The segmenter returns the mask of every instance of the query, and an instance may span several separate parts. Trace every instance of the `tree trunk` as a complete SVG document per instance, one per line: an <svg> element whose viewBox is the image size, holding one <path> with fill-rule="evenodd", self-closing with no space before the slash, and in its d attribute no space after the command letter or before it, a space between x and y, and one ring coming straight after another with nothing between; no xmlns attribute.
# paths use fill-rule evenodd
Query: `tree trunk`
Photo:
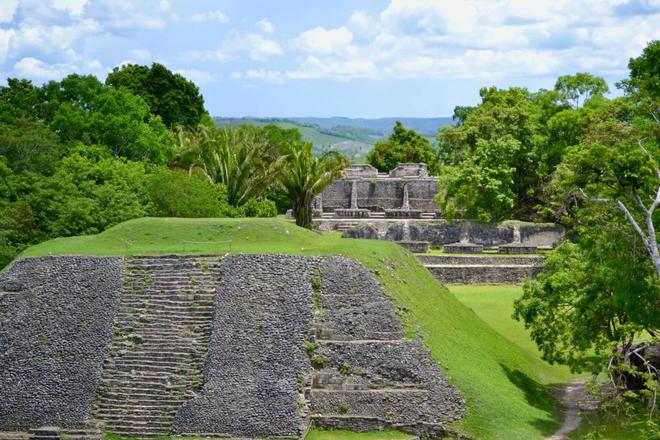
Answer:
<svg viewBox="0 0 660 440"><path fill-rule="evenodd" d="M296 201L293 205L294 216L296 221L296 225L309 229L311 229L312 211L312 206L311 202L306 203L303 199L299 201Z"/></svg>

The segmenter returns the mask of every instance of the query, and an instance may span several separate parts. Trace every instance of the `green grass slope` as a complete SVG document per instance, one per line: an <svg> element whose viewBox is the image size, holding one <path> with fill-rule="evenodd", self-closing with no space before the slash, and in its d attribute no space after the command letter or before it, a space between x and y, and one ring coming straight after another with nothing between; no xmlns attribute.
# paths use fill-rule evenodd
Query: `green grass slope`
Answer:
<svg viewBox="0 0 660 440"><path fill-rule="evenodd" d="M467 416L453 428L479 439L539 439L553 432L560 425L561 413L557 403L544 384L565 381L565 372L546 365L528 350L522 348L497 332L441 285L420 265L412 255L396 244L386 241L341 239L338 234L320 234L299 228L281 219L159 219L148 218L130 221L116 226L99 235L57 239L26 249L22 256L75 254L100 255L191 253L279 253L303 255L339 254L354 258L371 269L398 306L410 337L421 336L434 357L445 370L449 380L466 395L468 407Z"/></svg>

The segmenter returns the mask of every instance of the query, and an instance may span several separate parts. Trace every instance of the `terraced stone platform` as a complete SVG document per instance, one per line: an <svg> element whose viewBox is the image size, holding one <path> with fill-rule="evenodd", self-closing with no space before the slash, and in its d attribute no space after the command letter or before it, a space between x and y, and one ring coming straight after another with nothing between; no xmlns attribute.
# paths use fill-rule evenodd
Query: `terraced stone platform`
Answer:
<svg viewBox="0 0 660 440"><path fill-rule="evenodd" d="M375 279L365 268L348 259L340 257L328 257L321 262L315 294L314 343L319 347L310 353L315 369L310 393L312 418L315 424L325 427L350 429L356 431L393 428L425 437L440 438L446 435L446 423L463 415L463 397L448 383L427 350L420 342L404 339L401 325L390 300L384 295Z"/></svg>
<svg viewBox="0 0 660 440"><path fill-rule="evenodd" d="M173 434L186 434L235 439L277 438L301 439L311 423L359 431L394 428L425 438L441 438L447 434L447 423L463 415L463 398L448 382L422 342L406 339L392 303L367 269L345 257L297 257L277 255L234 255L230 256L86 257L55 257L22 259L0 275L0 431L19 431L10 435L19 438L33 428L46 426L77 439L101 439L101 430L139 438Z"/></svg>
<svg viewBox="0 0 660 440"><path fill-rule="evenodd" d="M544 256L513 256L509 257L494 255L459 255L451 254L445 255L439 254L417 255L418 260L441 282L445 284L521 284L527 279L535 277L542 269Z"/></svg>

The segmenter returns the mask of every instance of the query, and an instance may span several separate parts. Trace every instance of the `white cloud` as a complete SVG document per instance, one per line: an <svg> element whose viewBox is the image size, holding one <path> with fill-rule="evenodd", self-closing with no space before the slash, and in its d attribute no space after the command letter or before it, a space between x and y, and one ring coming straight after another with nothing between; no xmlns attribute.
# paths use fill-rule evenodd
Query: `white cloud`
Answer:
<svg viewBox="0 0 660 440"><path fill-rule="evenodd" d="M362 10L358 10L353 12L349 18L348 27L356 35L363 35L367 37L372 37L377 33L380 27L379 23L367 12Z"/></svg>
<svg viewBox="0 0 660 440"><path fill-rule="evenodd" d="M345 27L336 28L327 30L322 27L316 27L300 34L296 39L297 45L305 52L320 54L338 54L355 53L356 49L352 44L353 34Z"/></svg>
<svg viewBox="0 0 660 440"><path fill-rule="evenodd" d="M313 27L299 34L290 46L300 54L292 59L293 67L276 70L258 69L249 77L269 80L326 78L344 81L357 78L494 78L539 76L545 77L585 70L598 74L625 74L628 57L638 55L648 41L660 38L660 2L629 5L623 0L577 2L568 0L499 0L495 1L471 0L456 2L445 0L392 0L379 14L373 15L361 10L354 11L345 25L332 29ZM623 5L627 8L625 14L616 9Z"/></svg>
<svg viewBox="0 0 660 440"><path fill-rule="evenodd" d="M15 31L11 30L5 30L0 28L0 63L3 63L9 53L11 40L15 37Z"/></svg>
<svg viewBox="0 0 660 440"><path fill-rule="evenodd" d="M0 3L0 23L8 23L12 22L14 14L18 6L18 0L3 0Z"/></svg>
<svg viewBox="0 0 660 440"><path fill-rule="evenodd" d="M230 75L230 78L234 80L240 80L242 76L241 72L237 71L233 71Z"/></svg>
<svg viewBox="0 0 660 440"><path fill-rule="evenodd" d="M275 83L280 83L284 82L285 78L284 74L282 72L262 69L252 69L245 72L244 77L250 79L259 79L264 80Z"/></svg>
<svg viewBox="0 0 660 440"><path fill-rule="evenodd" d="M269 35L273 33L274 31L274 26L268 19L264 18L257 22L257 26L260 31L261 32Z"/></svg>
<svg viewBox="0 0 660 440"><path fill-rule="evenodd" d="M208 11L202 13L198 13L191 16L188 20L193 23L207 22L226 23L229 21L229 17L221 10L214 10Z"/></svg>
<svg viewBox="0 0 660 440"><path fill-rule="evenodd" d="M55 80L60 79L69 74L74 73L86 73L93 74L99 77L106 73L107 69L105 69L100 61L96 60L91 60L82 64L66 63L59 63L49 64L33 57L24 57L14 64L14 69L17 74L23 77L39 80Z"/></svg>
<svg viewBox="0 0 660 440"><path fill-rule="evenodd" d="M231 38L223 43L222 47L224 53L234 53L247 52L252 60L260 61L264 61L272 57L284 55L282 47L276 41L262 35L254 33L241 33L235 35Z"/></svg>
<svg viewBox="0 0 660 440"><path fill-rule="evenodd" d="M87 0L52 0L53 7L62 10L66 10L70 15L75 16L81 16L87 3Z"/></svg>
<svg viewBox="0 0 660 440"><path fill-rule="evenodd" d="M97 33L101 31L101 27L98 22L92 19L85 19L68 26L63 26L55 25L51 26L39 24L23 24L17 29L12 45L15 49L32 48L37 48L47 52L60 51L69 49L77 42L90 35Z"/></svg>

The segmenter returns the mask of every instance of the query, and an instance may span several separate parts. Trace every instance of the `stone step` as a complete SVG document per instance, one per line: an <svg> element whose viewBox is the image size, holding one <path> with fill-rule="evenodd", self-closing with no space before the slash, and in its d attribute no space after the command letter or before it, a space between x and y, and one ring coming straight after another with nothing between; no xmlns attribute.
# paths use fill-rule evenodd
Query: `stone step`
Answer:
<svg viewBox="0 0 660 440"><path fill-rule="evenodd" d="M423 265L481 265L542 265L545 259L543 256L525 257L514 256L512 257L492 255L450 255L432 254L430 255L418 255L417 258Z"/></svg>
<svg viewBox="0 0 660 440"><path fill-rule="evenodd" d="M438 281L448 284L521 284L527 279L535 277L542 269L542 266L530 265L424 265Z"/></svg>
<svg viewBox="0 0 660 440"><path fill-rule="evenodd" d="M145 408L160 408L165 411L169 411L173 408L178 408L184 400L155 400L147 398L136 398L132 397L128 399L125 398L119 399L108 397L105 401L96 405L96 409L100 410L106 408L110 409L114 408L121 409L130 408L128 409Z"/></svg>
<svg viewBox="0 0 660 440"><path fill-rule="evenodd" d="M123 413L108 412L106 413L102 412L98 413L106 420L106 423L110 422L114 420L124 422L155 422L156 426L160 423L167 423L171 424L174 420L176 410L170 411L170 415L163 415L163 412L160 408L151 413L137 414L134 413L132 408L127 408L127 412Z"/></svg>

